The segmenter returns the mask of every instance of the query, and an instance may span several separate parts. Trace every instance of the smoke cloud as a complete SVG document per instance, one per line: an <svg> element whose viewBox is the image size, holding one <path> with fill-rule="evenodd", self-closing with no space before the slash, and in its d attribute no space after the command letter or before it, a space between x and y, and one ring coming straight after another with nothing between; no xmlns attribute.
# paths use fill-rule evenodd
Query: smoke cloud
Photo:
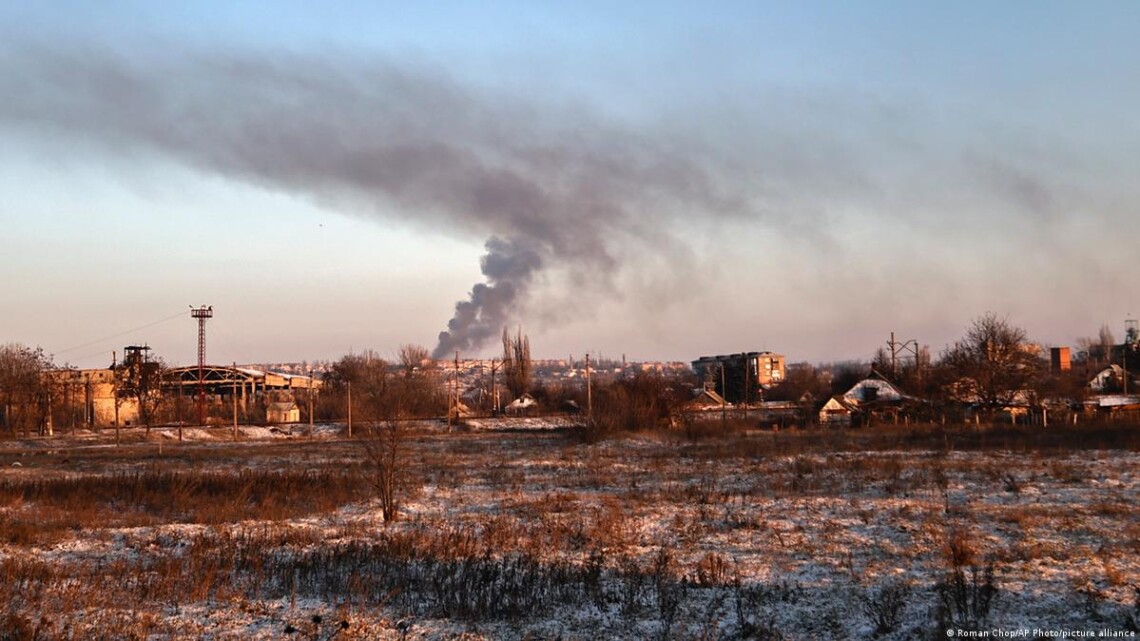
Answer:
<svg viewBox="0 0 1140 641"><path fill-rule="evenodd" d="M128 59L101 48L72 48L68 54L27 43L0 48L0 123L104 145L118 153L154 152L210 173L310 198L319 204L345 212L402 220L438 233L486 238L482 269L486 282L476 283L439 336L436 356L477 349L502 329L525 302L537 273L563 269L578 285L602 287L614 269L624 265L632 249L652 242L660 252L679 244L668 229L678 215L726 216L746 210L745 195L724 189L698 152L675 137L611 126L585 111L484 94L459 84L438 70L378 62L184 51L161 58Z"/></svg>
<svg viewBox="0 0 1140 641"><path fill-rule="evenodd" d="M483 243L482 278L460 297L434 351L437 357L477 350L525 312L550 320L563 314L556 299L542 308L549 283L565 284L574 300L623 297L623 284L653 291L626 296L633 325L646 324L648 304L706 288L718 315L711 323L698 308L684 320L696 335L710 327L739 336L781 332L780 342L799 340L803 351L831 349L817 338L827 328L843 343L876 344L903 309L931 328L984 311L1031 310L1056 293L1041 285L1013 288L1010 283L1061 283L1080 299L1113 296L1121 285L1114 256L1127 255L1126 234L1109 233L1134 219L1135 132L1098 130L1099 136L1062 132L1064 121L1026 121L1024 111L1049 101L1034 100L1015 109L981 96L962 107L883 98L842 87L788 89L726 85L706 95L684 96L640 120L607 118L588 108L491 91L457 80L439 68L386 59L219 50L208 53L178 45L142 56L71 42L65 51L16 37L0 38L0 131L64 141L105 154L147 160L153 155L210 174L311 200L328 209ZM862 336L835 326L866 309L885 310L862 319ZM714 278L692 275L718 262L732 263ZM705 239L720 255L692 259ZM807 333L803 320L819 317L820 327ZM531 86L527 96L546 95L545 88Z"/></svg>
<svg viewBox="0 0 1140 641"><path fill-rule="evenodd" d="M487 253L481 260L482 271L488 282L474 285L469 300L457 302L453 316L446 331L440 332L438 344L433 353L433 358L440 359L455 351L465 351L482 345L500 331L509 320L509 315L519 297L525 294L535 271L542 267L542 258L525 245L493 237L486 242Z"/></svg>

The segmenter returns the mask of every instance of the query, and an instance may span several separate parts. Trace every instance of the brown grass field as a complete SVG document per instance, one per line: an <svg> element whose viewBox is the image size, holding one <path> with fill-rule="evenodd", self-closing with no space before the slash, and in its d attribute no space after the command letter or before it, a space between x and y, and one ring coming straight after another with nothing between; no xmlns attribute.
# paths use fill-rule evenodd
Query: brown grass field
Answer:
<svg viewBox="0 0 1140 641"><path fill-rule="evenodd" d="M417 423L402 432L397 475L398 520L381 520L375 492L376 465L367 454L368 437L348 440L329 427L316 438L253 434L231 443L228 430L198 433L179 444L168 430L130 431L118 448L105 432L1 443L0 458L0 639L589 639L891 639L944 638L952 630L1091 630L1133 635L1140 618L1140 478L1140 429L1130 426L1042 428L729 431L693 439L662 433L636 434L587 446L565 431L447 433L436 426Z"/></svg>

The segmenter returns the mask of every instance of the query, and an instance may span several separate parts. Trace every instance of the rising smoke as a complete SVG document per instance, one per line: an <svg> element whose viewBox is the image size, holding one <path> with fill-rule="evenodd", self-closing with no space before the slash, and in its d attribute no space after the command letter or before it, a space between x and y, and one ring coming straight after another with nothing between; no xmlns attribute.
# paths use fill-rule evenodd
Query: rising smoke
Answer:
<svg viewBox="0 0 1140 641"><path fill-rule="evenodd" d="M119 153L155 152L200 170L307 197L343 212L403 220L436 232L486 238L482 269L486 282L476 283L439 336L435 356L476 349L497 334L527 300L537 273L560 269L581 286L605 282L614 269L624 264L631 248L651 243L662 253L679 244L668 229L678 214L718 216L745 210L743 195L720 189L706 162L676 138L610 126L583 110L538 106L527 101L483 95L434 70L375 62L186 52L161 58L127 59L100 48L73 48L70 54L26 44L0 49L0 125L34 128L107 146Z"/></svg>
<svg viewBox="0 0 1140 641"><path fill-rule="evenodd" d="M454 316L448 324L448 329L440 333L437 347L434 351L433 358L443 358L454 351L464 351L481 346L510 321L509 314L518 298L526 292L535 271L541 268L541 257L525 245L496 237L491 237L486 244L487 253L481 260L482 271L488 282L474 285L469 299L456 303Z"/></svg>
<svg viewBox="0 0 1140 641"><path fill-rule="evenodd" d="M696 289L686 251L694 234L713 228L717 240L744 238L752 252L714 285L725 301L762 298L747 288L762 281L770 296L752 319L784 323L786 336L803 333L803 321L825 300L829 318L846 318L854 309L923 310L928 325L990 309L1010 309L1009 282L1065 283L1070 292L1113 294L1121 285L1113 256L1125 255L1126 234L1104 233L1134 220L1134 134L1102 131L1103 140L1084 147L1022 122L1020 113L978 120L971 113L888 104L844 90L802 94L765 87L744 99L732 85L650 125L619 124L585 108L564 106L474 88L437 69L403 62L225 51L209 53L172 46L146 57L118 55L107 48L70 43L66 49L0 36L0 131L49 138L138 159L152 154L216 175L309 199L327 208L484 242L483 276L457 304L434 354L476 350L535 304L544 281L572 284L575 298L622 294L614 276L651 264L664 283L638 302ZM894 311L863 320L864 330L878 336ZM1027 309L1036 307L1043 290L1027 286L1020 297ZM734 234L745 225L757 225L770 235ZM1075 238L1100 238L1096 243L1073 243Z"/></svg>

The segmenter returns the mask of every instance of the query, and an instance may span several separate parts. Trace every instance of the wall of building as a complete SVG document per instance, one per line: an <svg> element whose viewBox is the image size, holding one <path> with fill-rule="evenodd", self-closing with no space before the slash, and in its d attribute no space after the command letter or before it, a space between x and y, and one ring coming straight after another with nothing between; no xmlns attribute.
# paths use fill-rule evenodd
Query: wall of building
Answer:
<svg viewBox="0 0 1140 641"><path fill-rule="evenodd" d="M763 390L778 384L784 380L786 375L785 359L783 355L771 352L747 352L734 354L702 357L692 363L692 367L699 380L709 388L714 389L730 403L752 403L763 399Z"/></svg>

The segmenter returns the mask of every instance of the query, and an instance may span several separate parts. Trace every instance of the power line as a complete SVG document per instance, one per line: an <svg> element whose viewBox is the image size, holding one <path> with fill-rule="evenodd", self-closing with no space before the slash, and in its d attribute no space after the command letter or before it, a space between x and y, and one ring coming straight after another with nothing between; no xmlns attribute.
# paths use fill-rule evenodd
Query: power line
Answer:
<svg viewBox="0 0 1140 641"><path fill-rule="evenodd" d="M184 312L180 311L174 315L108 336L92 341L63 350L54 352L55 355L64 354L95 345L144 329L179 318L183 318Z"/></svg>

